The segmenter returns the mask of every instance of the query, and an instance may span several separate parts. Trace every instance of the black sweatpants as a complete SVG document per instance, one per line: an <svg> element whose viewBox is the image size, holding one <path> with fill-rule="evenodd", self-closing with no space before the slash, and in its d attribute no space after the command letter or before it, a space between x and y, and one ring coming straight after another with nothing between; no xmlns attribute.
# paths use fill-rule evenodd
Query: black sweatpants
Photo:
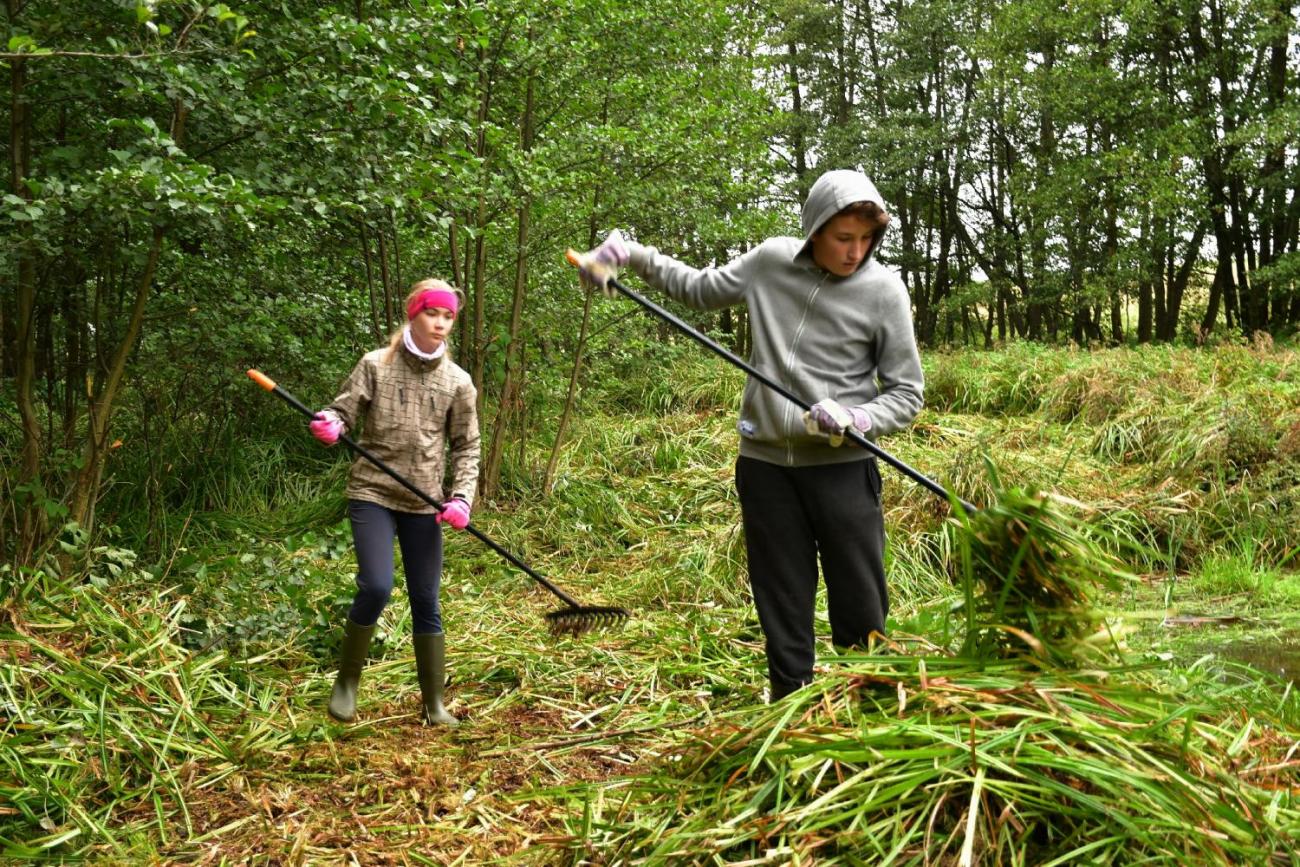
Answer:
<svg viewBox="0 0 1300 867"><path fill-rule="evenodd" d="M884 632L888 603L883 560L885 537L880 502L881 478L875 458L830 465L787 467L741 456L736 463L736 484L741 504L751 587L764 636L773 701L812 680L814 658L814 613L819 557L827 588L829 618L833 643L846 647L865 644L872 631Z"/></svg>

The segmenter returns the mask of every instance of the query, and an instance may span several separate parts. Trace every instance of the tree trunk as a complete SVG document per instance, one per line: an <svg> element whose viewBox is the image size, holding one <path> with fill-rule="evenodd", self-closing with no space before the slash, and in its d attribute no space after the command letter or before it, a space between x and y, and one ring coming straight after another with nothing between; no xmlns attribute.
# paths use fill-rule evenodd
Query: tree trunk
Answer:
<svg viewBox="0 0 1300 867"><path fill-rule="evenodd" d="M154 225L144 266L138 277L125 331L114 353L98 392L88 400L89 422L82 463L70 495L70 517L88 531L94 527L94 509L98 498L111 420L128 362L139 337L166 230L163 225ZM175 99L169 132L178 147L183 147L189 108Z"/></svg>
<svg viewBox="0 0 1300 867"><path fill-rule="evenodd" d="M1176 339L1181 312L1182 301L1196 263L1199 259L1201 247L1208 227L1206 221L1202 220L1198 224L1188 244L1181 263L1176 270L1171 269L1167 290L1166 308L1163 321L1158 325L1158 338L1165 341L1172 341Z"/></svg>
<svg viewBox="0 0 1300 867"><path fill-rule="evenodd" d="M70 450L75 447L76 423L80 410L77 398L78 390L74 385L85 380L86 368L83 337L86 321L82 294L77 290L85 276L79 267L76 279L65 282L65 352L63 429L63 447Z"/></svg>
<svg viewBox="0 0 1300 867"><path fill-rule="evenodd" d="M1265 155L1259 183L1264 191L1260 223L1260 267L1267 267L1280 258L1288 242L1287 234L1288 214L1284 173L1286 167L1287 149L1283 141L1279 140ZM1273 118L1285 113L1288 84L1287 49L1294 23L1289 0L1278 0L1272 15L1266 86L1267 97L1266 110ZM1289 310L1286 297L1276 297L1268 321L1262 326L1274 333L1287 322ZM1262 298L1271 298L1271 281L1262 281L1257 288Z"/></svg>
<svg viewBox="0 0 1300 867"><path fill-rule="evenodd" d="M799 70L799 59L797 45L791 40L787 45L788 71L788 80L792 102L792 112L794 127L791 144L793 152L796 183L801 199L806 196L809 187L807 158L804 128L804 118Z"/></svg>
<svg viewBox="0 0 1300 867"><path fill-rule="evenodd" d="M1233 238L1226 216L1228 208L1226 189L1227 183L1225 165L1230 156L1223 151L1213 125L1202 144L1201 165L1206 191L1206 201L1216 245L1216 270L1209 303L1201 327L1202 334L1208 334L1216 324L1220 302L1223 307L1227 328L1233 328L1236 317L1236 294L1234 282ZM1215 111L1226 108L1226 101L1216 101L1212 92L1215 72L1219 64L1204 36L1202 17L1198 8L1190 11L1185 20L1186 31L1192 52L1196 77L1192 98L1195 113L1213 119ZM1212 2L1210 19L1214 23L1220 14L1217 4ZM1231 117L1223 117L1224 126L1234 125ZM1221 39L1216 38L1215 52L1219 50Z"/></svg>
<svg viewBox="0 0 1300 867"><path fill-rule="evenodd" d="M136 290L125 333L115 351L102 385L88 407L89 421L81 468L78 472L70 499L70 518L89 531L94 526L94 507L97 500L103 468L103 461L107 448L110 423L128 360L139 336L166 229L158 225L154 228L146 261L136 285Z"/></svg>
<svg viewBox="0 0 1300 867"><path fill-rule="evenodd" d="M486 230L486 190L489 184L486 128L490 112L493 84L484 49L480 48L479 54L480 68L480 96L476 121L477 125L475 155L480 161L481 175L476 205L474 247L472 307L472 338L469 342L471 377L477 389L477 411L482 417L484 404L484 378L486 353L485 334Z"/></svg>
<svg viewBox="0 0 1300 867"><path fill-rule="evenodd" d="M400 234L394 211L390 205L388 209L389 226L393 239L394 287L401 295L404 300L406 291L405 283L403 279L400 251ZM405 320L405 310L400 310L399 315Z"/></svg>
<svg viewBox="0 0 1300 867"><path fill-rule="evenodd" d="M1107 178L1105 195L1103 200L1105 213L1105 236L1102 269L1109 284L1109 303L1111 342L1115 345L1121 345L1124 340L1124 328L1122 312L1123 305L1119 282L1117 278L1119 241L1119 208L1115 186L1116 180ZM1113 147L1113 136L1107 124L1103 131L1104 140L1103 152L1109 153Z"/></svg>
<svg viewBox="0 0 1300 867"><path fill-rule="evenodd" d="M364 220L358 222L360 242L364 262L369 303L369 312L373 338L375 343L381 343L384 338L384 332L379 323L377 301L374 286L373 266L368 234Z"/></svg>
<svg viewBox="0 0 1300 867"><path fill-rule="evenodd" d="M1168 318L1168 291L1172 269L1169 263L1171 246L1172 219L1165 217L1157 220L1157 227L1154 232L1151 255L1152 265L1152 279L1154 295L1154 326L1156 339L1162 339L1163 330Z"/></svg>
<svg viewBox="0 0 1300 867"><path fill-rule="evenodd" d="M1224 260L1219 257L1214 278L1211 287L1206 310L1200 325L1200 337L1204 338L1209 336L1217 323L1221 301L1223 297L1223 287L1230 278L1224 271Z"/></svg>
<svg viewBox="0 0 1300 867"><path fill-rule="evenodd" d="M498 488L500 472L507 436L516 407L522 401L525 342L521 330L527 283L528 249L531 203L531 195L524 190L517 213L517 225L515 279L505 358L504 382L482 476L482 489L485 496L491 498ZM535 80L530 76L526 85L524 113L521 122L521 150L526 155L531 151L533 142L533 121Z"/></svg>
<svg viewBox="0 0 1300 867"><path fill-rule="evenodd" d="M462 249L456 228L457 224L453 222L449 232L449 243L458 248L451 253L454 274L459 274L454 285L462 289L467 303L471 296L470 290L472 250L470 238L466 235ZM473 349L470 324L473 318L468 312L469 308L465 306L455 323L455 344L459 349L457 361L466 370L472 370Z"/></svg>
<svg viewBox="0 0 1300 867"><path fill-rule="evenodd" d="M377 241L379 263L384 306L385 328L385 333L391 333L395 326L392 281L390 277L387 244L384 230L382 225L375 230Z"/></svg>
<svg viewBox="0 0 1300 867"><path fill-rule="evenodd" d="M46 513L37 496L44 488L41 468L44 446L34 400L36 348L35 308L36 261L30 228L20 229L16 253L16 345L14 350L16 399L23 434L18 481L29 493L22 515L16 516L18 524L17 554L20 561L24 560L42 543L47 527ZM25 182L30 159L30 117L25 90L27 82L27 62L22 59L11 60L10 166L12 194L24 200L31 199ZM18 0L9 0L8 9L11 21L18 15Z"/></svg>
<svg viewBox="0 0 1300 867"><path fill-rule="evenodd" d="M564 404L558 424L551 452L549 456L543 479L543 491L547 494L552 492L559 456L576 401L576 394L581 367L590 325L590 317L595 291L588 290L585 294L582 318ZM591 247L595 244L594 237L591 241Z"/></svg>
<svg viewBox="0 0 1300 867"><path fill-rule="evenodd" d="M452 285L463 290L464 286L458 253L457 224L454 216L448 227L448 247Z"/></svg>
<svg viewBox="0 0 1300 867"><path fill-rule="evenodd" d="M1291 191L1292 198L1288 213L1286 232L1288 238L1287 247L1287 252L1293 256L1300 248L1300 186ZM1300 325L1300 291L1295 288L1294 282L1290 297L1290 311L1287 318L1287 325Z"/></svg>
<svg viewBox="0 0 1300 867"><path fill-rule="evenodd" d="M542 488L548 495L553 489L556 468L576 399L576 393L590 325L590 316L595 292L590 290L585 293L582 320L573 359L565 400L544 474ZM602 187L599 176L593 187L593 200L588 222L588 234L587 249L593 249L597 240L597 217L600 207L600 195ZM606 88L601 115L601 125L608 123L608 112L610 101L610 92ZM603 148L597 172L603 173L607 156Z"/></svg>

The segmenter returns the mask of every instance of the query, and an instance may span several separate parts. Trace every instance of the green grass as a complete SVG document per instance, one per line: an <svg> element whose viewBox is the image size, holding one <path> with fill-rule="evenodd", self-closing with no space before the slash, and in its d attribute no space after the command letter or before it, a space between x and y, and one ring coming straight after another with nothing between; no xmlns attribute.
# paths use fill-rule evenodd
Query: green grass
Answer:
<svg viewBox="0 0 1300 867"><path fill-rule="evenodd" d="M584 602L627 606L634 616L620 631L553 639L540 621L559 601L470 537L449 538L443 584L453 709L466 723L453 733L420 727L408 610L400 586L384 616L362 686L358 725L338 726L322 713L355 569L342 508L343 456L251 442L240 464L206 468L196 495L111 537L66 536L57 557L1 579L10 590L0 615L0 848L7 857L113 861L519 863L654 861L683 850L720 860L959 862L965 847L983 863L1263 861L1295 839L1300 702L1272 665L1298 644L1296 527L1300 522L1300 371L1294 351L1147 349L1095 353L1016 345L1000 352L927 353L929 405L914 428L883 445L970 500L998 506L979 557L933 496L892 472L884 479L895 644L885 654L835 654L819 598L819 680L789 704L763 705L762 637L750 606L732 475L739 376L720 363L669 347L663 367L648 372L630 360L596 361L549 496L539 488L549 437L508 453L508 498L478 506L475 524ZM1059 531L1089 564L1104 550L1130 577L1117 589L1070 593L1083 641L1106 625L1125 650L1124 661L1049 661L987 660L954 656L969 633L960 562L987 562L989 579L1021 569L998 555L1020 549L997 536L1015 510ZM1047 515L1008 490L1041 490L1083 505ZM1039 630L1007 596L982 618ZM152 530L157 554L123 543L137 526ZM1057 567L1042 560L1029 574L1057 578Z"/></svg>
<svg viewBox="0 0 1300 867"><path fill-rule="evenodd" d="M1204 559L1200 567L1191 577L1191 584L1199 592L1209 596L1241 596L1249 599L1252 606L1263 608L1280 608L1293 607L1300 599L1300 576L1285 571L1286 563L1276 565L1261 561L1261 553L1249 538L1238 546L1211 554Z"/></svg>

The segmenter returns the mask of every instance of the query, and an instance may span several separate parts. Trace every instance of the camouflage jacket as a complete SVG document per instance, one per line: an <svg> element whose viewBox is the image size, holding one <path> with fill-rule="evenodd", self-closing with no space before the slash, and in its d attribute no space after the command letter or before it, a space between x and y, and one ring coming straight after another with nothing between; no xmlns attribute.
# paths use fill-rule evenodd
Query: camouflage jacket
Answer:
<svg viewBox="0 0 1300 867"><path fill-rule="evenodd" d="M357 364L341 392L327 408L339 415L349 432L363 426L358 443L429 496L441 502L455 495L473 503L479 470L480 438L476 407L476 390L468 373L451 361L446 352L432 361L420 360L399 343L395 352L384 346L365 355ZM376 503L397 511L428 514L437 511L359 454L354 458L346 493L348 498ZM451 486L445 487L448 452L451 460Z"/></svg>

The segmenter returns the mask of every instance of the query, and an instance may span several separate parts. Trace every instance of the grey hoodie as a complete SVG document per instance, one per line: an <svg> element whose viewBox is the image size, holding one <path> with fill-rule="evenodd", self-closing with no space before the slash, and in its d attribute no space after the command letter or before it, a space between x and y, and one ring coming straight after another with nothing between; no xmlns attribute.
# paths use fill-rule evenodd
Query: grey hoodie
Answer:
<svg viewBox="0 0 1300 867"><path fill-rule="evenodd" d="M833 171L821 176L811 190L802 212L803 238L773 237L722 267L695 269L648 246L629 244L630 265L646 282L694 309L716 309L744 302L748 310L753 345L749 363L810 404L828 397L864 409L872 421L867 435L873 438L904 428L913 421L923 405L923 377L912 324L910 301L901 278L874 259L880 237L855 273L839 278L817 266L811 256L811 236L841 209L862 200L885 206L874 185L861 172ZM851 446L831 447L827 436L807 434L800 408L751 378L744 390L738 422L742 455L781 465L798 466L848 462L868 458L866 451Z"/></svg>

